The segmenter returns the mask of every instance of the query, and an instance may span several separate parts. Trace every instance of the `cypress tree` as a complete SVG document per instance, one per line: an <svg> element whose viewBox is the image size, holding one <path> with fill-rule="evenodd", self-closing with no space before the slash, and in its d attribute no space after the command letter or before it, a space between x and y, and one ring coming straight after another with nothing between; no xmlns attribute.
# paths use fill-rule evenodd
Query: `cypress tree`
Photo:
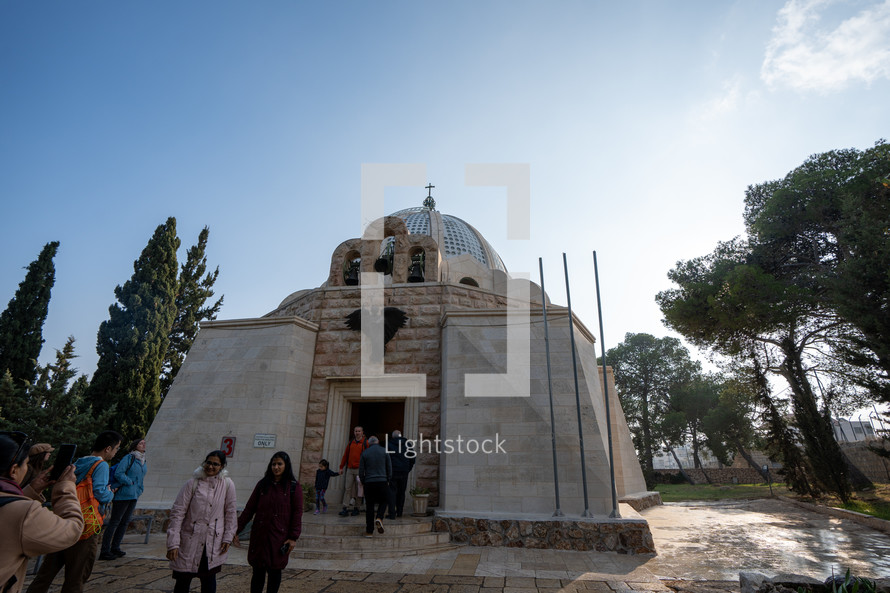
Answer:
<svg viewBox="0 0 890 593"><path fill-rule="evenodd" d="M206 247L209 235L209 228L205 226L199 235L197 243L188 250L186 259L181 268L177 284L176 303L176 316L169 337L169 343L160 380L162 397L166 396L197 334L201 320L214 320L222 305L223 297L208 307L207 302L214 294L212 288L218 276L219 271L218 266L213 272L207 272Z"/></svg>
<svg viewBox="0 0 890 593"><path fill-rule="evenodd" d="M156 230L134 265L134 275L122 286L117 286L115 290L117 301L109 307L109 319L101 324L97 337L98 366L85 395L94 411L100 412L115 404L116 408L107 426L122 433L129 439L144 435L156 413L161 401L159 379L169 340L169 336L176 314L177 251L179 243L176 233L176 221L172 216Z"/></svg>
<svg viewBox="0 0 890 593"><path fill-rule="evenodd" d="M47 315L51 292L55 279L55 270L53 260L60 242L50 242L45 245L37 259L28 266L26 275L7 308L0 316L0 375L8 369L14 382L33 382L36 376L37 361L43 344L42 329Z"/></svg>

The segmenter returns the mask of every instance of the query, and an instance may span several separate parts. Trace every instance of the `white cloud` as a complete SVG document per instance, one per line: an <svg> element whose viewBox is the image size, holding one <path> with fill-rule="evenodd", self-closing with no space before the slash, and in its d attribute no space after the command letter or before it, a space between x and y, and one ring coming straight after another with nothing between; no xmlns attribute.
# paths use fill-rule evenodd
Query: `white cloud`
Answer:
<svg viewBox="0 0 890 593"><path fill-rule="evenodd" d="M881 78L890 78L890 0L885 0L843 20L832 29L819 28L819 24L826 8L835 2L831 0L789 0L778 14L778 23L768 44L760 76L769 86L787 86L798 90L837 91L856 81L870 83Z"/></svg>
<svg viewBox="0 0 890 593"><path fill-rule="evenodd" d="M736 75L731 78L723 82L721 92L716 96L705 102L698 110L698 117L702 120L711 120L727 114L736 111L740 103L742 82L740 76Z"/></svg>

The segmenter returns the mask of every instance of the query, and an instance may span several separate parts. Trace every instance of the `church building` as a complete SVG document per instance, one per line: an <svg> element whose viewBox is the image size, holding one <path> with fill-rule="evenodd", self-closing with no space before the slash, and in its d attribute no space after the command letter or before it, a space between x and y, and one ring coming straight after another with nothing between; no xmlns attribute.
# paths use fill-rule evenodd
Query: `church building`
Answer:
<svg viewBox="0 0 890 593"><path fill-rule="evenodd" d="M409 485L430 489L429 504L439 517L550 518L555 508L549 383L552 389L560 509L568 517L580 518L585 508L581 447L567 308L552 304L536 283L511 276L498 253L474 227L458 217L441 213L430 196L423 206L401 210L376 222L383 227L380 239L348 238L331 255L329 275L319 287L300 290L285 297L276 309L255 318L205 321L147 436L153 460L139 508L169 508L179 489L207 452L220 447L230 455L228 467L242 506L276 450L288 451L301 481L312 485L319 460L327 459L335 472L355 425L383 441L395 429L416 443L417 455ZM606 408L593 335L578 318L573 319L589 514L606 519L612 509ZM614 386L609 399L615 483L619 499L641 495L646 488ZM383 359L376 373L363 373L361 320L382 318L386 345L371 345L371 358ZM527 337L518 366L509 370L509 329L519 317ZM524 383L513 393L486 393L488 379L517 370ZM361 297L370 280L380 281L374 318ZM339 508L344 478L333 478L326 497L332 508ZM545 347L544 302L547 308L551 381Z"/></svg>

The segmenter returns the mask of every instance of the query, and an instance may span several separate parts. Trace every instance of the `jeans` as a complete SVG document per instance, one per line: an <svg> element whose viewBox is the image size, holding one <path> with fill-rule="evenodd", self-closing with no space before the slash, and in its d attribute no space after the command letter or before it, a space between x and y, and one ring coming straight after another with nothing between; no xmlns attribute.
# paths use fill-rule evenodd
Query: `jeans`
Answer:
<svg viewBox="0 0 890 593"><path fill-rule="evenodd" d="M111 552L120 550L120 545L125 534L137 502L136 498L131 500L114 500L110 518L105 524L101 548L101 553L106 554Z"/></svg>

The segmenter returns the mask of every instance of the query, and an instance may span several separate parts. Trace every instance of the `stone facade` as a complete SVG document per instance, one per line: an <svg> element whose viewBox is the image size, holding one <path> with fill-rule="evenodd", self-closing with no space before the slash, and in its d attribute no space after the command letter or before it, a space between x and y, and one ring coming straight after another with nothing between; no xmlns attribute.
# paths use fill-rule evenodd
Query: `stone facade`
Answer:
<svg viewBox="0 0 890 593"><path fill-rule="evenodd" d="M205 322L188 355L187 359L162 405L146 437L149 447L149 469L145 481L145 491L139 502L140 509L168 508L181 488L210 451L223 448L223 437L235 436L233 453L229 459L229 471L244 499L265 471L272 452L286 449L299 460L307 417L307 398L317 326L297 317L280 318ZM258 434L274 434L276 440L274 448L254 448L254 436Z"/></svg>
<svg viewBox="0 0 890 593"><path fill-rule="evenodd" d="M573 520L530 520L494 519L450 516L437 518L434 523L434 530L451 533L452 541L477 546L499 546L519 548L573 550L580 551L615 552L623 554L655 554L654 542L647 523L641 519L621 519L594 521L581 519Z"/></svg>
<svg viewBox="0 0 890 593"><path fill-rule="evenodd" d="M583 436L579 432L567 309L553 305L535 284L482 264L466 253L445 259L432 237L409 234L401 218L382 218L383 235L392 238L391 274L374 274L374 264L382 249L383 239L348 239L333 251L328 279L320 287L291 293L276 309L257 319L208 322L202 328L148 435L152 462L140 508L166 508L207 452L219 447L224 436L237 442L227 471L234 478L242 506L275 450L287 450L303 483L312 484L319 460L327 459L336 472L354 423L369 424L382 440L396 426L410 439L442 442L439 451L418 442L418 457L409 485L430 489L430 506L449 512L509 512L517 518L554 510L553 458L542 304L547 302L559 486L564 512L580 515L584 508L580 438L583 442L590 513L607 516L612 508L607 413L593 335L575 318L580 408ZM348 328L345 317L363 307L356 269L364 280L381 282L381 305L402 310L408 319L383 350L383 375L362 374L362 332ZM518 363L525 383L501 397L467 397L468 376L506 374L511 314L519 305L526 308L528 353ZM609 370L610 387L609 411L618 498L646 490ZM449 453L444 442L504 441L498 451ZM423 256L424 282L408 283L408 263ZM340 503L344 478L333 478L326 497L330 506ZM256 435L275 434L275 448L265 448ZM598 548L601 540L569 538ZM633 540L624 547L628 550L640 548Z"/></svg>

